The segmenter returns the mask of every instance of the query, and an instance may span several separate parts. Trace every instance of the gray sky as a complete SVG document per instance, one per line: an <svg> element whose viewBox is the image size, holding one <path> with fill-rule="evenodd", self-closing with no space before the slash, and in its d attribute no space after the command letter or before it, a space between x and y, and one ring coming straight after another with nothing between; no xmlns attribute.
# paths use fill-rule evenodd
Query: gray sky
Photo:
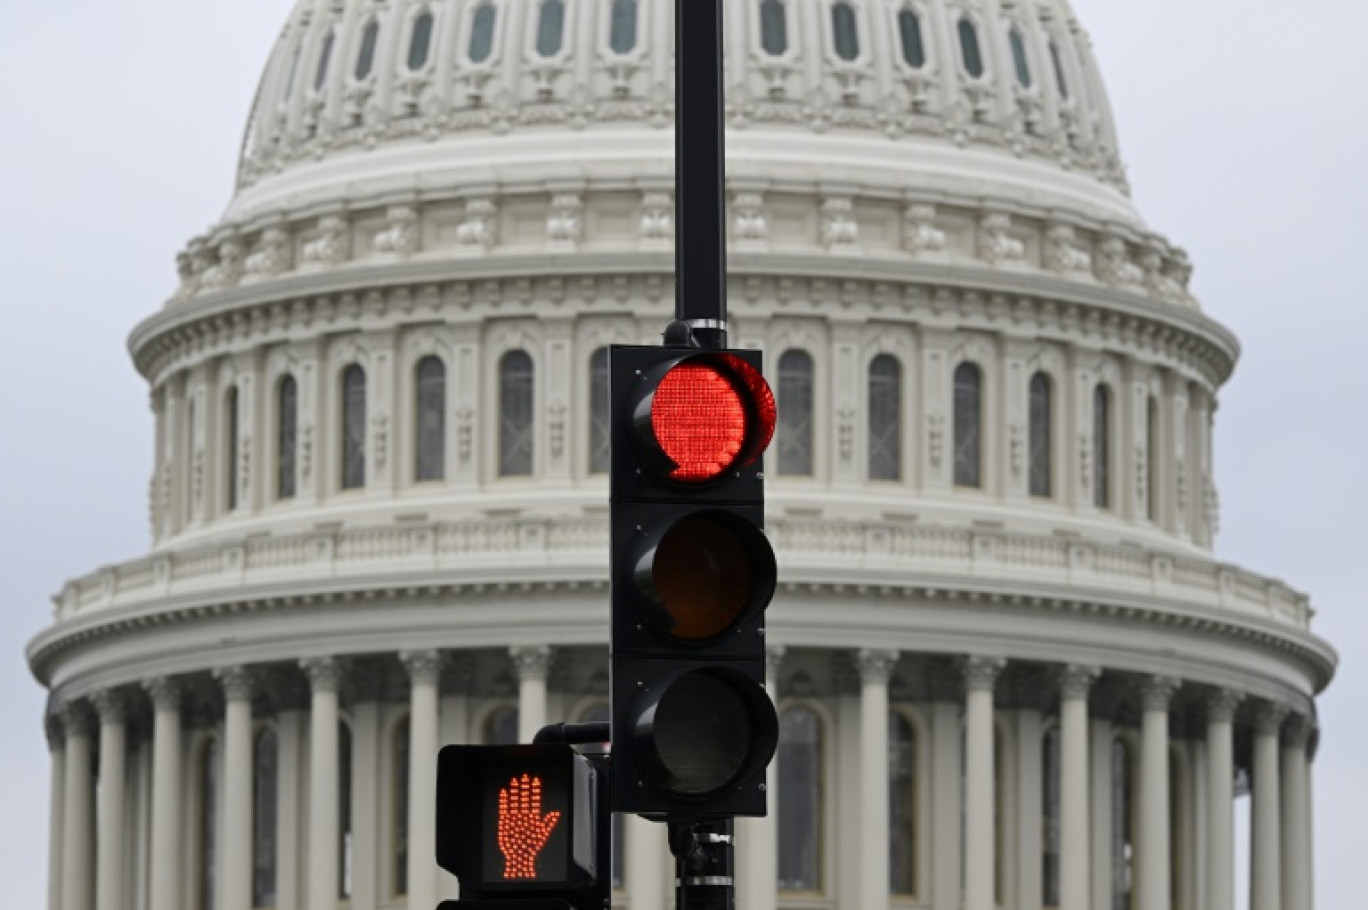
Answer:
<svg viewBox="0 0 1368 910"><path fill-rule="evenodd" d="M1361 348L1368 322L1368 236L1361 220L1368 211L1368 137L1362 93L1368 86L1368 6L1344 0L1148 0L1073 0L1093 38L1114 106L1137 202L1150 224L1189 250L1196 265L1195 288L1206 310L1238 333L1245 351L1218 413L1217 455L1223 517L1218 555L1311 592L1319 613L1316 627L1343 655L1338 678L1320 702L1323 736L1315 770L1319 910L1357 910L1361 905L1361 829L1368 812L1368 728L1352 705L1368 693L1368 624L1357 575L1368 496L1356 468L1368 437L1368 352ZM123 342L134 323L160 306L174 286L174 252L219 216L229 199L241 131L262 64L291 4L288 0L10 3L0 39L0 109L6 113L0 156L0 302L10 339L0 366L0 543L8 557L0 608L0 726L12 739L0 754L0 800L11 822L0 827L0 863L7 907L38 908L45 900L48 763L41 727L42 695L23 662L22 647L50 619L49 597L65 579L145 552L152 430L145 387L128 360Z"/></svg>

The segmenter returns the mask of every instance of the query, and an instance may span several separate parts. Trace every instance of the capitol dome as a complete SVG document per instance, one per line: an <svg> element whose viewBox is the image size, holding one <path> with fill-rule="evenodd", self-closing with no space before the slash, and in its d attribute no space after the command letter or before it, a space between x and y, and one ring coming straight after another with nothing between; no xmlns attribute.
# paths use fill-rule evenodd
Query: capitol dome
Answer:
<svg viewBox="0 0 1368 910"><path fill-rule="evenodd" d="M778 437L766 456L767 529L778 553L781 585L769 612L769 685L782 721L767 818L739 825L739 899L748 910L1233 909L1233 801L1237 783L1252 790L1256 891L1283 897L1259 910L1311 908L1309 771L1317 737L1315 698L1334 674L1335 651L1313 633L1306 594L1211 554L1219 518L1211 426L1239 344L1190 294L1188 255L1143 222L1129 197L1112 116L1089 40L1065 0L728 0L725 59L731 341L762 350L779 405ZM179 253L177 291L133 330L129 346L155 412L150 553L67 582L27 656L50 696L53 787L52 910L416 910L456 891L432 861L436 749L441 743L526 741L544 722L605 717L607 694L607 346L657 342L673 306L673 4L663 0L299 0L271 52L245 132L235 193L221 219ZM660 910L669 892L661 827L632 817L616 823L614 899L633 910Z"/></svg>

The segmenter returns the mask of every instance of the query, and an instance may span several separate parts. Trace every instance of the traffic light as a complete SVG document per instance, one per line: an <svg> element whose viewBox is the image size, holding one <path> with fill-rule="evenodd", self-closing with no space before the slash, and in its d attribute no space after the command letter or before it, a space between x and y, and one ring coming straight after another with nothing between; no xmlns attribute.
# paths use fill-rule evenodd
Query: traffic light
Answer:
<svg viewBox="0 0 1368 910"><path fill-rule="evenodd" d="M447 746L440 751L438 759L436 852L438 864L460 880L460 902L444 902L443 909L474 910L484 907L520 910L600 910L610 902L610 833L604 767L565 744L501 746Z"/></svg>
<svg viewBox="0 0 1368 910"><path fill-rule="evenodd" d="M775 710L765 690L764 612L776 585L775 555L763 532L764 502L760 457L772 437L776 418L773 395L762 376L759 351L613 346L609 359L611 420L612 809L677 820L765 814L764 774L778 741Z"/></svg>

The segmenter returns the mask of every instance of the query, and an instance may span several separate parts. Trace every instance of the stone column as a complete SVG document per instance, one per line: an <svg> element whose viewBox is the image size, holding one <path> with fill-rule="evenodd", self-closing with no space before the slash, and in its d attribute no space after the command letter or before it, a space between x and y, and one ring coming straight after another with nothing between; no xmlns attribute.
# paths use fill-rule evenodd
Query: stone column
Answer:
<svg viewBox="0 0 1368 910"><path fill-rule="evenodd" d="M995 788L994 755L993 691L996 680L1006 662L1000 658L970 657L965 660L962 667L966 692L965 729L966 756L965 761L965 869L964 910L991 910L995 903L996 843L994 825Z"/></svg>
<svg viewBox="0 0 1368 910"><path fill-rule="evenodd" d="M124 863L126 786L126 733L124 703L120 693L107 690L95 694L92 699L98 714L100 726L99 755L98 828L95 903L97 910L120 910L122 904Z"/></svg>
<svg viewBox="0 0 1368 910"><path fill-rule="evenodd" d="M1208 830L1205 910L1235 910L1234 791L1233 730L1234 713L1243 695L1230 690L1217 690L1208 697L1206 705L1207 725L1207 758Z"/></svg>
<svg viewBox="0 0 1368 910"><path fill-rule="evenodd" d="M222 687L225 701L223 751L223 805L221 811L222 841L218 882L218 910L251 910L252 900L253 785L252 682L249 672L243 666L217 669L213 674Z"/></svg>
<svg viewBox="0 0 1368 910"><path fill-rule="evenodd" d="M1250 910L1282 910L1281 851L1279 747L1280 728L1287 713L1287 707L1273 702L1262 702L1255 707L1251 781L1252 786L1250 875Z"/></svg>
<svg viewBox="0 0 1368 910"><path fill-rule="evenodd" d="M1141 690L1143 713L1142 719L1138 824L1136 840L1135 910L1169 910L1171 885L1169 812L1169 761L1168 708L1173 695L1181 685L1179 680L1162 676L1152 676L1144 681Z"/></svg>
<svg viewBox="0 0 1368 910"><path fill-rule="evenodd" d="M778 802L778 760L777 755L768 768L766 778L768 815L760 818L737 819L736 876L738 904L750 910L775 910L777 902L777 885L776 881L778 836L777 822ZM766 687L771 699L777 702L779 674L785 650L782 646L766 647Z"/></svg>
<svg viewBox="0 0 1368 910"><path fill-rule="evenodd" d="M1112 814L1112 758L1115 731L1111 720L1107 717L1093 717L1090 721L1090 780L1091 908L1109 908L1113 899Z"/></svg>
<svg viewBox="0 0 1368 910"><path fill-rule="evenodd" d="M94 771L92 741L92 719L87 705L81 703L65 705L63 718L66 731L66 752L63 805L63 873L62 910L92 910L94 903L95 870L94 863Z"/></svg>
<svg viewBox="0 0 1368 910"><path fill-rule="evenodd" d="M341 669L335 659L328 657L301 660L301 665L311 685L309 780L309 817L308 840L307 910L336 910L340 888L339 841L339 732L338 692L341 679Z"/></svg>
<svg viewBox="0 0 1368 910"><path fill-rule="evenodd" d="M59 715L49 714L45 719L45 726L50 752L51 763L48 858L48 910L61 910L63 866L63 834L66 746L64 726Z"/></svg>
<svg viewBox="0 0 1368 910"><path fill-rule="evenodd" d="M1088 694L1099 673L1098 668L1070 665L1062 668L1059 678L1060 697L1060 831L1059 910L1088 910L1090 898L1089 827L1089 735Z"/></svg>
<svg viewBox="0 0 1368 910"><path fill-rule="evenodd" d="M889 834L888 683L899 656L896 650L861 649L856 656L861 683L860 722L860 862L859 871L860 893L859 906L864 910L883 910L889 903Z"/></svg>
<svg viewBox="0 0 1368 910"><path fill-rule="evenodd" d="M435 861L435 819L437 759L440 720L438 698L441 667L440 655L435 651L404 652L401 656L411 679L410 716L408 819L409 844L407 858L408 906L414 910L427 910L438 902Z"/></svg>
<svg viewBox="0 0 1368 910"><path fill-rule="evenodd" d="M144 683L154 709L153 736L153 757L150 910L180 910L180 895L182 855L181 820L182 777L180 689L177 683L167 678L157 678Z"/></svg>
<svg viewBox="0 0 1368 910"><path fill-rule="evenodd" d="M1310 910L1313 906L1313 864L1308 757L1307 752L1312 727L1309 718L1304 715L1295 715L1290 720L1284 733L1281 761L1282 781L1282 905L1285 910Z"/></svg>
<svg viewBox="0 0 1368 910"><path fill-rule="evenodd" d="M535 735L546 722L547 680L551 658L551 650L547 645L535 646L516 646L509 649L519 677L519 715L518 726L520 743L531 743Z"/></svg>
<svg viewBox="0 0 1368 910"><path fill-rule="evenodd" d="M664 885L667 879L667 857L664 825L648 821L636 815L625 815L622 833L626 839L624 884L631 910L665 910ZM668 868L669 880L673 881L674 869Z"/></svg>

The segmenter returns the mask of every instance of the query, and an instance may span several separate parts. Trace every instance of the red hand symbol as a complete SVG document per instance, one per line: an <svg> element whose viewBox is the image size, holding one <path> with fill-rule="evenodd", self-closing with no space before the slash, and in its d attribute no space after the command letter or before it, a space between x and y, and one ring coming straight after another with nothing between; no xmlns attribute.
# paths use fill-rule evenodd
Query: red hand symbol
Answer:
<svg viewBox="0 0 1368 910"><path fill-rule="evenodd" d="M550 812L544 818L541 814L541 778L524 775L510 779L509 786L500 790L497 841L505 860L504 879L532 879L536 877L535 860L560 818L560 812Z"/></svg>

